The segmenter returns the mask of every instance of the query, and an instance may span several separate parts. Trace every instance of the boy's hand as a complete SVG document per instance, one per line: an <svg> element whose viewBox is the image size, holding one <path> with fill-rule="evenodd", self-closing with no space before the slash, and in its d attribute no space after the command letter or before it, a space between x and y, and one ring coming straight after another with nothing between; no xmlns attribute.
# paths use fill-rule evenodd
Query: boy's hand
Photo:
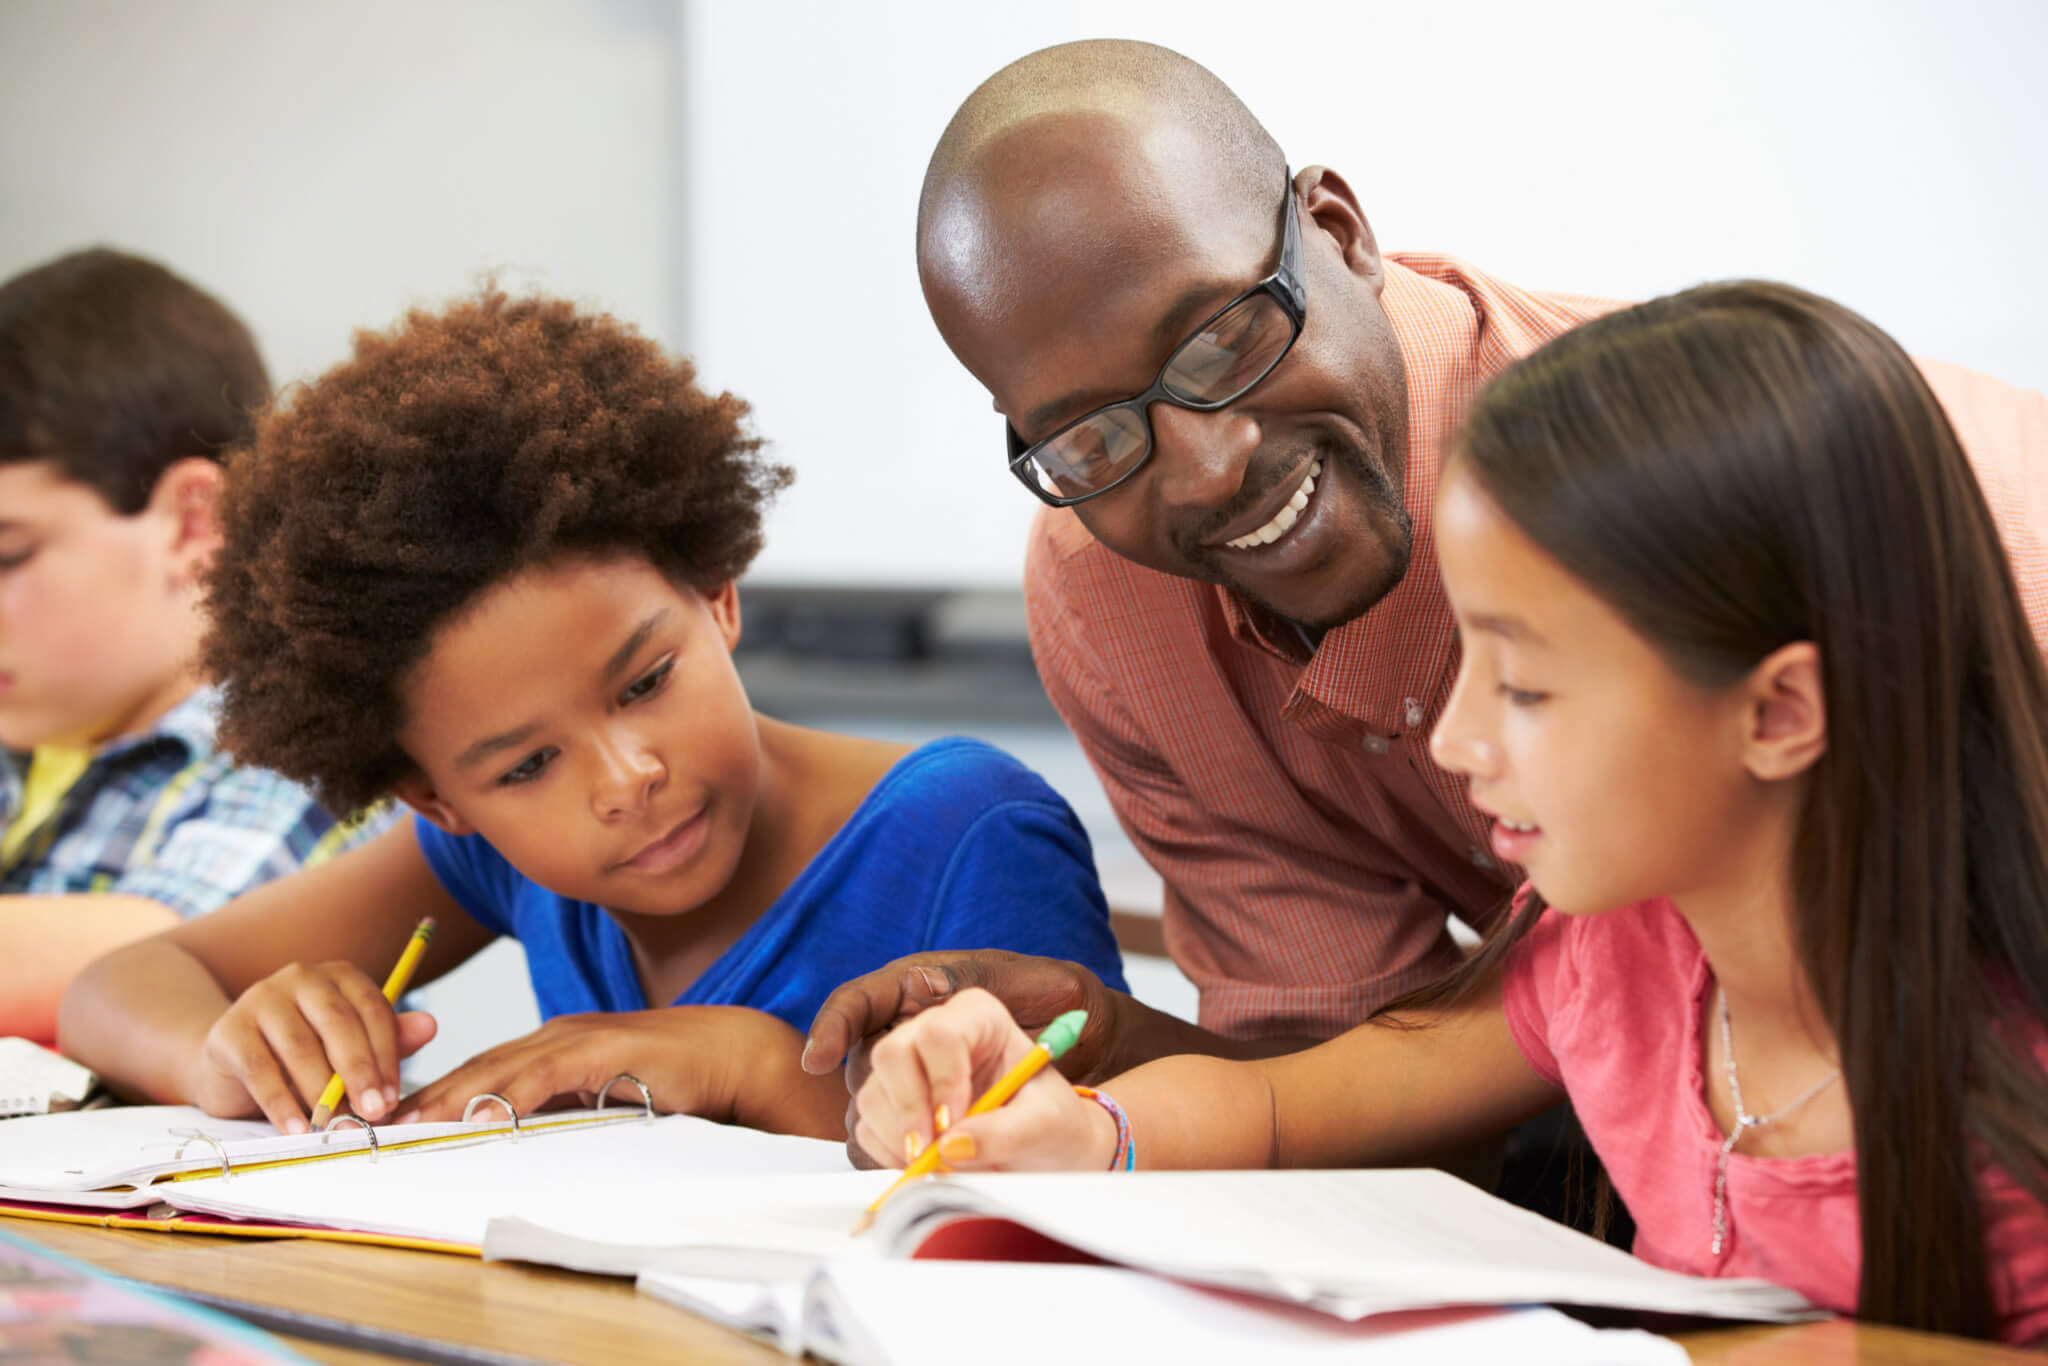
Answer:
<svg viewBox="0 0 2048 1366"><path fill-rule="evenodd" d="M212 1115L243 1116L257 1109L284 1133L305 1133L308 1113L336 1072L343 1078L350 1107L368 1121L390 1115L399 1096L399 1063L433 1038L436 1022L424 1012L396 1013L377 984L348 962L288 965L247 989L213 1024L185 1079L186 1099Z"/></svg>
<svg viewBox="0 0 2048 1366"><path fill-rule="evenodd" d="M873 1044L870 1071L855 1100L858 1118L854 1139L876 1162L901 1168L936 1140L945 1164L960 1170L1106 1170L1116 1145L1115 1123L1102 1107L1076 1094L1060 1072L1048 1066L1037 1073L1007 1104L984 1115L966 1118L969 1105L1029 1052L1033 1044L995 995L973 987L905 1022Z"/></svg>
<svg viewBox="0 0 2048 1366"><path fill-rule="evenodd" d="M657 1112L690 1114L776 1132L843 1139L843 1083L837 1075L807 1077L797 1065L802 1039L792 1027L766 1012L731 1006L687 1006L629 1012L557 1016L535 1031L477 1056L406 1100L397 1121L458 1121L471 1098L488 1092L504 1096L521 1116L562 1101L593 1105L601 1088L617 1074L628 1073L648 1085ZM640 1105L638 1090L623 1082L613 1089L607 1104Z"/></svg>

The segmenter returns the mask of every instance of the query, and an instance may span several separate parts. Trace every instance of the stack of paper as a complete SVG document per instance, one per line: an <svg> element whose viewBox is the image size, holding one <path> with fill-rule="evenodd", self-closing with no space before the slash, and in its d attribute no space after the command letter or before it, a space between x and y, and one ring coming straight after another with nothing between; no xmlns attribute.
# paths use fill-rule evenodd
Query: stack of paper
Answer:
<svg viewBox="0 0 2048 1366"><path fill-rule="evenodd" d="M26 1038L0 1036L0 1118L43 1114L74 1109L86 1100L98 1083L89 1069Z"/></svg>

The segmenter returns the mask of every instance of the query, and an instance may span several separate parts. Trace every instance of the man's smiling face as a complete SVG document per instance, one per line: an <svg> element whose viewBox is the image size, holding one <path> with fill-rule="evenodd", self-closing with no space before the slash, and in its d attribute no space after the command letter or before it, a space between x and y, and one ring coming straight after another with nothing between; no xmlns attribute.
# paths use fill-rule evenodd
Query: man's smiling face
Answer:
<svg viewBox="0 0 2048 1366"><path fill-rule="evenodd" d="M1145 390L1168 357L1205 318L1274 269L1281 249L1282 169L1253 203L1230 177L1217 175L1199 136L1183 128L1095 112L1045 116L1005 133L931 206L920 243L920 264L933 317L955 354L986 386L1027 443L1094 409ZM1286 618L1323 629L1358 616L1398 583L1408 564L1411 526L1402 501L1408 437L1404 363L1379 301L1381 266L1363 217L1340 178L1313 169L1296 178L1307 295L1306 322L1293 348L1267 377L1229 407L1206 414L1155 402L1149 411L1155 450L1137 474L1075 509L1093 535L1116 553L1155 570L1224 585Z"/></svg>

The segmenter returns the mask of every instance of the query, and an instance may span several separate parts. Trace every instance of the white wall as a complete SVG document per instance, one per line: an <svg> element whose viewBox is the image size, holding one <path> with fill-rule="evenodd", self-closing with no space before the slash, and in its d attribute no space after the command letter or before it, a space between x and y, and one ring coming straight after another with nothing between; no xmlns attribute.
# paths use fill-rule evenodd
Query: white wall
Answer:
<svg viewBox="0 0 2048 1366"><path fill-rule="evenodd" d="M1916 350L2048 387L2048 94L2048 6L2032 0L1831 3L1827 0L1439 0L1425 4L1110 0L1019 3L745 3L741 0L370 0L320 5L241 0L0 0L0 277L74 246L103 241L162 257L249 316L279 379L307 375L344 355L349 331L469 287L483 266L619 311L665 342L698 350L707 379L742 392L800 481L774 515L759 578L1012 584L1030 503L1001 470L998 420L925 319L911 256L915 196L929 148L955 105L986 73L1037 45L1100 33L1163 39L1205 62L1240 90L1298 164L1320 160L1352 177L1386 246L1452 249L1517 283L1638 296L1732 273L1788 277L1865 309Z"/></svg>
<svg viewBox="0 0 2048 1366"><path fill-rule="evenodd" d="M1954 0L1940 7L1896 0L1614 0L1436 0L1425 4L1130 0L822 5L706 3L685 8L690 333L709 376L747 395L800 479L772 524L761 577L1013 581L1030 502L1000 469L1001 432L984 393L950 359L923 312L912 260L915 198L929 150L955 105L989 72L1038 45L1084 36L1142 37L1172 45L1210 66L1263 118L1297 166L1321 161L1351 177L1385 246L1451 250L1516 283L1633 298L1742 273L1788 278L1864 310L1915 350L2048 388L2048 78L2048 7L2037 0Z"/></svg>
<svg viewBox="0 0 2048 1366"><path fill-rule="evenodd" d="M472 287L485 267L502 267L507 284L530 283L621 310L665 342L679 343L677 206L677 11L673 0L609 0L571 5L538 0L357 0L319 5L252 0L5 0L0 9L0 279L83 244L104 243L155 257L221 296L252 324L276 380L307 376L345 356L353 327L388 325L411 303L432 303Z"/></svg>

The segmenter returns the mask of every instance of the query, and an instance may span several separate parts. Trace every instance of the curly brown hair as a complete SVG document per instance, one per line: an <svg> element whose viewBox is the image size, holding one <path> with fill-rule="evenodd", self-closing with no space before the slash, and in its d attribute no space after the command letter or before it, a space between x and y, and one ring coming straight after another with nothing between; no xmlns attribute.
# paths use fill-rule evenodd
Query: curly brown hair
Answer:
<svg viewBox="0 0 2048 1366"><path fill-rule="evenodd" d="M225 541L211 569L205 664L224 689L220 739L241 761L272 768L308 785L332 811L359 811L418 770L396 739L405 721L404 687L442 626L488 590L525 569L566 556L641 555L677 583L707 590L739 576L760 549L763 505L791 480L788 468L765 461L743 422L748 406L732 394L704 394L687 359L672 359L627 324L554 298L514 298L492 287L437 312L415 310L390 331L357 333L352 358L284 396L260 421L253 443L230 453L221 511Z"/></svg>

